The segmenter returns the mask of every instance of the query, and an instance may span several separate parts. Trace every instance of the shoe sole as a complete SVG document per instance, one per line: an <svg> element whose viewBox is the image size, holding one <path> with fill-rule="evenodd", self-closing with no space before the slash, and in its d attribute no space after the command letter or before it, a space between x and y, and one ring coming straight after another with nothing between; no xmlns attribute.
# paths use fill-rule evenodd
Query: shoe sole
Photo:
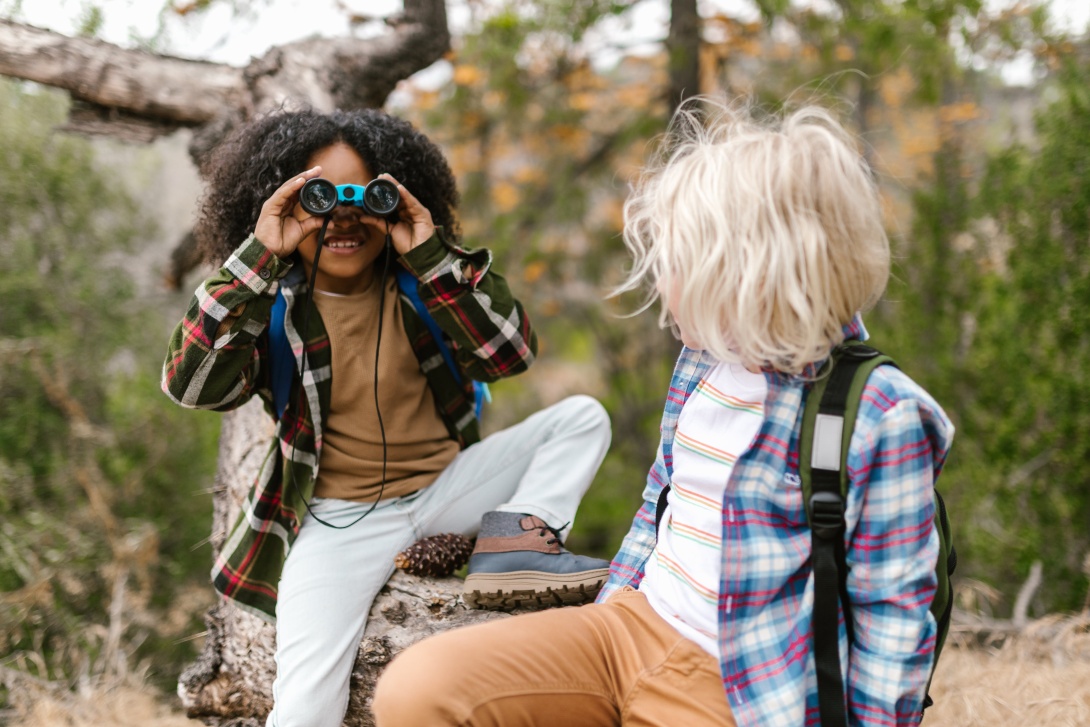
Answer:
<svg viewBox="0 0 1090 727"><path fill-rule="evenodd" d="M571 574L557 574L533 571L519 571L491 574L471 574L466 577L463 592L463 599L470 608L507 611L518 609L536 610L553 607L581 605L593 602L608 577L608 567Z"/></svg>

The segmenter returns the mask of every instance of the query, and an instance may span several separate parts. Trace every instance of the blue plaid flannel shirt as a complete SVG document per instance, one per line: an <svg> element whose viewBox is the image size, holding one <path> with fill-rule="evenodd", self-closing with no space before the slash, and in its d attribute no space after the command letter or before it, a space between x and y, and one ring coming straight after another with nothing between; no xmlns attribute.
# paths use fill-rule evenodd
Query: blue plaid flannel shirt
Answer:
<svg viewBox="0 0 1090 727"><path fill-rule="evenodd" d="M846 559L850 568L847 584L856 636L849 655L843 613L840 620L840 649L850 726L916 726L933 659L937 626L929 610L936 588L935 566L939 544L934 525L933 486L949 450L954 428L940 407L925 391L894 367L882 366L870 376L864 391L848 457L850 485L846 506ZM725 693L739 727L795 727L820 724L811 629L813 582L810 558L811 533L806 521L798 472L799 429L808 386L803 378L765 372L769 387L761 429L733 469L722 506L722 564L718 603L720 667ZM647 560L656 544L655 511L659 492L671 476L673 440L679 414L686 400L715 361L705 352L684 348L677 363L666 399L658 454L648 476L641 507L612 564L610 577L597 600L602 601L624 586L639 587ZM866 330L858 317L845 330L846 337L866 340Z"/></svg>

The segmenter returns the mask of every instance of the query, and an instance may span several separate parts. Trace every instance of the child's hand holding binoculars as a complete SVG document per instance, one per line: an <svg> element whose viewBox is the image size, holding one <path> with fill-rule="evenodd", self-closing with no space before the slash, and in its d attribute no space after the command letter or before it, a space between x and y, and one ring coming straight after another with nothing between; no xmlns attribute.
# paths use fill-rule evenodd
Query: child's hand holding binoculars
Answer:
<svg viewBox="0 0 1090 727"><path fill-rule="evenodd" d="M283 259L289 257L306 237L315 232L321 227L323 221L322 217L304 216L301 220L293 214L298 200L299 192L307 180L317 178L321 172L321 166L316 166L282 184L263 204L254 231L255 236L268 250Z"/></svg>
<svg viewBox="0 0 1090 727"><path fill-rule="evenodd" d="M402 255L431 237L435 228L431 213L402 185L387 172L365 185L337 185L319 177L322 167L316 166L291 179L275 191L263 205L254 233L264 246L279 257L287 258L305 238L319 229L325 217L333 215L338 208L357 209L358 221L384 234L389 231L393 248Z"/></svg>

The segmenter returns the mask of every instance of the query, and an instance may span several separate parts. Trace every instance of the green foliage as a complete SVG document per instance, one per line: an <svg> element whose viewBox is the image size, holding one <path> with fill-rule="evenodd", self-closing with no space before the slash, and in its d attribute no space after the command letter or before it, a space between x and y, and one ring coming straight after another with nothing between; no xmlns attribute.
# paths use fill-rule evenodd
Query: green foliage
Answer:
<svg viewBox="0 0 1090 727"><path fill-rule="evenodd" d="M432 107L419 115L418 124L450 151L462 191L461 222L469 245L487 245L530 313L541 342L539 361L527 375L494 386L498 407L486 415L485 428L492 431L568 393L590 393L603 402L613 421L613 444L599 475L582 504L571 547L607 558L615 553L637 507L656 445L663 398L680 344L658 329L653 315L622 319L638 305L630 298L609 306L602 300L629 260L620 239L620 207L626 193L625 179L636 167L620 161L641 157L648 139L665 128L667 108L652 66L630 78L620 71L604 77L595 72L578 41L603 17L620 15L633 3L602 0L565 0L547 3L508 2L480 19L475 30L459 38L453 85L439 93Z"/></svg>
<svg viewBox="0 0 1090 727"><path fill-rule="evenodd" d="M22 12L23 0L4 0L0 2L0 13L5 17L16 17Z"/></svg>
<svg viewBox="0 0 1090 727"><path fill-rule="evenodd" d="M1039 52L1059 40L1048 27L1048 0L1007 3L1007 7L978 0L839 0L832 4L794 3L783 0L755 0L766 24L777 23L795 32L802 43L816 50L816 61L802 62L796 57L776 67L778 79L766 81L762 93L772 92L778 98L795 95L800 87L822 94L844 94L859 104L861 132L868 126L867 112L880 79L907 70L914 82L915 101L929 105L952 102L949 93L981 68L994 68L1024 51Z"/></svg>
<svg viewBox="0 0 1090 727"><path fill-rule="evenodd" d="M168 613L183 588L206 580L207 552L193 550L207 535L210 498L203 492L214 459L218 417L196 417L175 407L159 392L158 379L167 332L161 318L137 292L134 267L127 253L152 236L152 228L122 183L122 174L99 161L90 143L51 130L65 120L66 106L59 94L6 81L1 84L0 153L0 255L6 269L0 281L0 553L0 663L52 681L117 674L153 657L157 676L171 682L192 648L169 644L199 628L190 615ZM168 645L152 654L146 647L157 640Z"/></svg>
<svg viewBox="0 0 1090 727"><path fill-rule="evenodd" d="M826 94L847 93L856 101L856 127L870 139L871 110L883 102L880 83L903 69L912 81L911 109L929 109L944 141L931 173L909 191L914 209L911 240L902 248L889 294L873 321L877 339L949 410L960 430L943 482L954 509L963 576L984 578L1012 595L1034 556L1057 562L1041 601L1048 609L1073 605L1087 589L1077 570L1087 549L1076 523L1088 515L1077 484L1086 478L1068 467L1069 488L1043 487L1044 478L1060 474L1056 460L1037 460L1052 420L1043 401L1058 396L1057 361L1077 358L1060 350L1078 340L1073 324L1061 332L1048 322L1038 301L1012 252L1007 279L991 268L983 243L964 248L1006 206L1027 204L1033 174L1047 174L1027 149L994 158L988 175L1010 195L972 190L978 149L961 118L975 114L973 103L945 114L939 100L972 100L985 83L970 66L1053 44L1040 3L995 13L976 0L839 2L840 13L772 1L759 3L766 20L787 23L798 32L799 48L783 61L763 57L751 93L775 106L811 80ZM637 306L632 300L606 305L600 299L628 260L619 238L626 177L644 160L651 138L665 127L664 76L651 64L594 72L578 43L606 5L541 4L510 2L481 20L479 29L460 39L453 85L443 91L420 123L451 149L464 189L463 222L470 244L488 244L532 313L543 347L540 363L524 380L502 385L496 393L507 409L526 414L557 390L546 379L584 376L575 387L601 398L614 423L613 447L581 509L571 547L610 556L629 523L654 451L662 399L678 344L655 328L653 315L617 318ZM754 29L726 21L724 64L753 51L742 43ZM1023 347L1026 326L1039 327L1032 354ZM1073 382L1062 386L1068 408L1080 400ZM1004 223L1003 239L1020 239L1028 233ZM883 144L904 144L912 140L883 133ZM1068 450L1058 440L1046 448L1059 458ZM1006 492L1012 478L1020 483L1017 497ZM1068 427L1080 420L1061 406ZM981 207L985 198L997 205L990 213ZM1052 260L1042 250L1026 259Z"/></svg>
<svg viewBox="0 0 1090 727"><path fill-rule="evenodd" d="M914 232L899 278L892 286L877 337L947 408L960 430L942 483L954 518L962 573L988 582L1013 595L1034 560L1043 560L1046 576L1039 603L1046 610L1078 608L1088 591L1084 560L1090 553L1086 524L1090 519L1090 399L1090 176L1090 106L1086 92L1090 66L1070 64L1053 84L1057 99L1038 114L1035 146L1016 145L989 155L978 189L972 192L960 171L962 155L950 144L939 154L935 187L917 194Z"/></svg>
<svg viewBox="0 0 1090 727"><path fill-rule="evenodd" d="M96 37L103 25L105 20L104 12L100 6L92 4L84 5L82 15L78 24L77 34L86 37Z"/></svg>

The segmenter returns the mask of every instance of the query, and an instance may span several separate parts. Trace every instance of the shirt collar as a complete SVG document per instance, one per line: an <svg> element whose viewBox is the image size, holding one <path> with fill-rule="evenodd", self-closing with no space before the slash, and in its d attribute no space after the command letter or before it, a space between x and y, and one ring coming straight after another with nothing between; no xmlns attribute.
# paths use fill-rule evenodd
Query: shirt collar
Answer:
<svg viewBox="0 0 1090 727"><path fill-rule="evenodd" d="M850 322L842 327L843 340L852 340L865 341L869 339L869 334L863 322L861 314L856 313ZM798 377L787 376L773 370L766 369L764 373L771 383L773 379L782 377L787 378L799 378L803 380L812 380L821 369L828 357L824 357L807 365ZM718 361L708 351L701 351L683 347L682 358L688 361L698 361L702 364L710 366L715 365Z"/></svg>

